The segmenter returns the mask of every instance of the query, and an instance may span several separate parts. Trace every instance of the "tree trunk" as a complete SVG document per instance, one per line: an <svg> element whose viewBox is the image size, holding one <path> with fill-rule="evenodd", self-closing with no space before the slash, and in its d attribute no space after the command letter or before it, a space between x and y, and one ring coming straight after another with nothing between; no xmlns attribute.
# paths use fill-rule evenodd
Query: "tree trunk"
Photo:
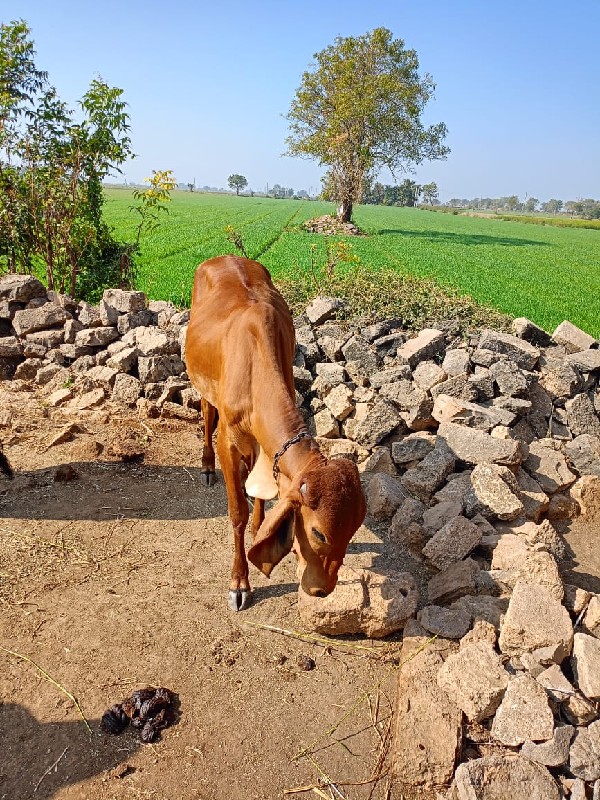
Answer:
<svg viewBox="0 0 600 800"><path fill-rule="evenodd" d="M343 200L338 208L337 215L339 221L343 223L350 222L352 217L353 204L352 201L347 200Z"/></svg>

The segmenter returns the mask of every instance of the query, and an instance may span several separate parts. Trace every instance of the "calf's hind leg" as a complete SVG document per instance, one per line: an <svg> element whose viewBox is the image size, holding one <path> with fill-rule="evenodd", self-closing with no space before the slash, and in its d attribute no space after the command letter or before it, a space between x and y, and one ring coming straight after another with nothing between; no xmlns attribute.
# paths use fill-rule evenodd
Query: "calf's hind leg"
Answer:
<svg viewBox="0 0 600 800"><path fill-rule="evenodd" d="M204 426L204 442L202 456L201 480L207 486L212 486L216 483L215 460L215 453L212 438L213 432L215 428L217 417L217 410L206 399L201 398L201 406Z"/></svg>
<svg viewBox="0 0 600 800"><path fill-rule="evenodd" d="M234 543L234 554L228 603L229 608L234 611L244 610L250 605L251 597L248 566L245 550L245 531L249 516L248 504L244 492L240 472L240 454L236 447L229 441L226 428L220 425L217 441L217 449L226 487L228 502L228 510L233 529Z"/></svg>

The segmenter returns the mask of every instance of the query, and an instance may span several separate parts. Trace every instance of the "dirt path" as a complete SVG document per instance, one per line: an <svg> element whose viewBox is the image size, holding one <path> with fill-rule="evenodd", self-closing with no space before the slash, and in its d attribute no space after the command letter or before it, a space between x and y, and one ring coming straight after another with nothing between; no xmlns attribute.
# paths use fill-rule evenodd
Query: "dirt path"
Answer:
<svg viewBox="0 0 600 800"><path fill-rule="evenodd" d="M399 642L385 642L388 660L331 650L254 627L246 623L270 624L289 629L297 628L295 567L288 557L269 581L253 570L255 598L251 609L236 616L225 607L232 548L223 483L207 490L199 482L199 442L194 425L161 421L147 423L103 411L77 417L81 430L71 441L45 449L51 437L72 419L57 411L49 413L28 394L0 391L0 407L13 412L12 433L1 434L18 476L12 483L0 478L0 647L28 657L77 698L93 732L91 739L71 700L30 663L0 650L0 798L4 800L96 798L100 800L243 800L280 798L285 789L318 784L319 767L339 783L370 779L383 753L393 700L394 657ZM141 745L134 731L113 738L99 732L98 721L104 710L136 689L149 684L167 686L180 696L181 717L156 745ZM364 526L351 546L347 564L367 567L384 557L381 535ZM144 463L129 464L108 460L111 443L121 441L128 430L148 444ZM385 777L378 783L343 788L346 798L387 798ZM340 744L323 735L379 680L383 685L352 712L334 733ZM78 476L69 482L54 482L56 467L71 463ZM292 758L301 748L324 736L313 760ZM297 663L302 654L314 659L317 668L305 672ZM318 796L310 792L288 796L295 798Z"/></svg>

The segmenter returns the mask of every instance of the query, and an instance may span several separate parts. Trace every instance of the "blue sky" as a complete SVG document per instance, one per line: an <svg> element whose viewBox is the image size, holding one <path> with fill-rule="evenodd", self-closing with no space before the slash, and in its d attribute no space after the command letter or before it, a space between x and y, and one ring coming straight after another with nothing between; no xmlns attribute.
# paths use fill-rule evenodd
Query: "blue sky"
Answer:
<svg viewBox="0 0 600 800"><path fill-rule="evenodd" d="M212 0L160 0L88 3L71 0L1 0L0 21L24 18L32 30L39 68L47 70L62 99L74 105L96 75L122 89L130 111L133 148L139 156L125 167L125 178L139 182L154 169L172 169L179 181L226 187L228 174L241 172L256 191L274 183L317 191L322 172L315 162L283 157L287 127L285 113L313 54L340 36L357 35L383 25L418 53L422 72L431 73L437 85L435 99L427 107L424 118L427 123L446 122L451 153L447 160L425 163L416 169L418 182L437 181L441 198L510 195L563 198L600 197L600 59L598 55L600 4L597 0L502 0L427 0L370 0L278 0Z"/></svg>

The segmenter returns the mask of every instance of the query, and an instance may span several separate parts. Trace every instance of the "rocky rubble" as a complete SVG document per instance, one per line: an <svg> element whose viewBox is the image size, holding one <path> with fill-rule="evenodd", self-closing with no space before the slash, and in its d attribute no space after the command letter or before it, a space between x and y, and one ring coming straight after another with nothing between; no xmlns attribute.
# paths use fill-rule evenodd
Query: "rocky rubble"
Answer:
<svg viewBox="0 0 600 800"><path fill-rule="evenodd" d="M600 351L594 338L565 321L551 336L526 319L514 320L513 335L485 329L464 340L455 336L451 324L410 335L397 320L343 324L334 319L340 304L335 298L318 298L296 322L297 346L294 370L299 408L325 455L352 457L360 468L371 521L383 537L387 556L369 570L342 569L338 588L325 600L299 594L299 612L305 626L323 632L383 636L404 628L402 660L413 659L399 671L394 767L398 782L417 787L436 787L453 800L506 797L600 796L600 597L563 582L559 570L566 548L553 523L600 512ZM172 416L193 422L199 419L200 400L185 371L184 342L189 313L164 302L149 302L142 293L108 289L97 307L49 292L34 277L10 275L0 280L0 379L13 379L42 393L48 407L79 411L111 402L137 408L140 416ZM398 547L428 576L421 599L413 576L392 567Z"/></svg>

